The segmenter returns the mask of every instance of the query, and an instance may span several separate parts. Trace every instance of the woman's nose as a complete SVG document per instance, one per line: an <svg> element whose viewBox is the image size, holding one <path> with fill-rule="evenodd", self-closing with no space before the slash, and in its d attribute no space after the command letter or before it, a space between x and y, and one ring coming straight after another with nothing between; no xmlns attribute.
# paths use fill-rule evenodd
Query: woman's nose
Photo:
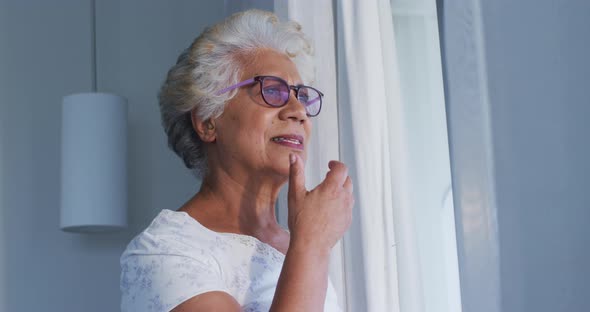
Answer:
<svg viewBox="0 0 590 312"><path fill-rule="evenodd" d="M308 120L309 118L307 115L305 107L296 97L294 94L296 92L292 92L290 95L289 100L286 105L282 108L281 115L281 119L291 119L298 122L302 123Z"/></svg>

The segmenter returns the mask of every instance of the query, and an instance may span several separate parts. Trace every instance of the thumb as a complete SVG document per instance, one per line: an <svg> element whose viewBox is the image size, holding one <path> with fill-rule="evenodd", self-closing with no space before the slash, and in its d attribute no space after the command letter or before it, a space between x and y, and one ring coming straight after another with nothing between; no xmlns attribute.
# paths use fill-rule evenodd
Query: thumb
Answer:
<svg viewBox="0 0 590 312"><path fill-rule="evenodd" d="M290 166L289 182L288 195L288 199L293 200L297 198L301 193L305 192L305 178L303 166L302 162L300 157L294 154L289 154Z"/></svg>

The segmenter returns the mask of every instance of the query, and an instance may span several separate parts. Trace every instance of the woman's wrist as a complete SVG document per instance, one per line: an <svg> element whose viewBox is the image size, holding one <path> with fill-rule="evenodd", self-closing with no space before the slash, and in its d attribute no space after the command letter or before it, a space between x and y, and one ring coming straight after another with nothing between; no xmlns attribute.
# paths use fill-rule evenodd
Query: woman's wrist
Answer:
<svg viewBox="0 0 590 312"><path fill-rule="evenodd" d="M331 248L310 240L291 238L291 241L287 253L296 254L303 254L319 258L324 258L329 259Z"/></svg>

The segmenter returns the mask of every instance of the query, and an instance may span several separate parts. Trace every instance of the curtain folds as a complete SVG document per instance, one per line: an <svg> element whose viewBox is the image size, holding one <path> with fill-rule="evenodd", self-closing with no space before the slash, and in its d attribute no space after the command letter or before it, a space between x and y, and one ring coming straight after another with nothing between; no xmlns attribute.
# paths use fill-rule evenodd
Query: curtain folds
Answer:
<svg viewBox="0 0 590 312"><path fill-rule="evenodd" d="M327 96L322 112L314 122L314 129L306 171L308 188L315 187L324 177L329 159L340 159L348 165L355 187L356 204L353 213L353 224L341 243L334 248L331 261L330 275L339 295L341 306L347 311L391 312L400 311L423 311L418 254L407 183L409 177L406 117L401 99L391 6L388 0L339 1L289 0L274 0L275 12L282 18L290 18L300 22L304 31L314 40L316 55L316 84ZM279 206L279 218L286 216L286 195Z"/></svg>
<svg viewBox="0 0 590 312"><path fill-rule="evenodd" d="M333 10L332 1L326 0L319 1L315 0L274 0L275 13L283 20L290 19L296 21L302 25L303 30L314 43L316 69L314 86L318 87L325 95L320 115L314 118L313 123L312 138L310 142L306 167L306 187L311 190L323 180L328 169L327 165L330 160L339 160L339 138L338 123L336 59ZM346 297L343 249L343 244L342 240L333 249L330 261L330 278L333 283L339 298L339 304L346 312ZM280 195L278 214L280 223L286 226L287 206L286 187Z"/></svg>
<svg viewBox="0 0 590 312"><path fill-rule="evenodd" d="M411 217L405 185L407 180L405 130L397 69L391 9L388 1L369 0L337 2L338 55L339 63L339 105L342 109L340 129L352 136L342 140L341 154L352 162L355 168L355 175L358 216L349 234L349 238L360 237L356 245L350 246L346 244L345 263L363 263L365 298L358 298L360 290L348 291L349 311L400 311L401 306L400 298L405 301L404 311L419 311L420 298L413 298L406 292L401 298L398 286L404 277L409 281L420 281L415 276L418 272L415 259L413 222L401 221ZM347 275L356 269L347 265L346 270ZM394 216L398 221L394 228ZM404 258L397 256L402 251ZM355 250L363 250L360 254Z"/></svg>

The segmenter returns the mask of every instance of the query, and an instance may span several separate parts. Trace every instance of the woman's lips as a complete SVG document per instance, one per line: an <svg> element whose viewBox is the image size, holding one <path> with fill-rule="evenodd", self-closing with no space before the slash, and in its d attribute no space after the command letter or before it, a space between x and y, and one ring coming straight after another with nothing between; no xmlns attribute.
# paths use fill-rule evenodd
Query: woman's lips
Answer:
<svg viewBox="0 0 590 312"><path fill-rule="evenodd" d="M296 135L282 135L271 138L271 141L278 144L289 147L297 149L302 150L304 149L303 138L302 136Z"/></svg>

